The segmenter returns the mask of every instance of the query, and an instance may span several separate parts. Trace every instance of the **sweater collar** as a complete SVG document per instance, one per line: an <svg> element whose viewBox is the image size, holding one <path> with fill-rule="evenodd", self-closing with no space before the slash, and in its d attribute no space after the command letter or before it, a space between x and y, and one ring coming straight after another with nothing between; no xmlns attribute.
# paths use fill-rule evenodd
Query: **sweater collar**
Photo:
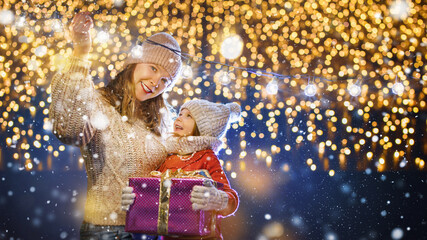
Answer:
<svg viewBox="0 0 427 240"><path fill-rule="evenodd" d="M171 136L166 139L166 148L169 153L175 153L181 155L185 155L204 150L211 149L216 153L220 150L222 146L222 142L218 139L214 137L206 136L199 136L177 137Z"/></svg>

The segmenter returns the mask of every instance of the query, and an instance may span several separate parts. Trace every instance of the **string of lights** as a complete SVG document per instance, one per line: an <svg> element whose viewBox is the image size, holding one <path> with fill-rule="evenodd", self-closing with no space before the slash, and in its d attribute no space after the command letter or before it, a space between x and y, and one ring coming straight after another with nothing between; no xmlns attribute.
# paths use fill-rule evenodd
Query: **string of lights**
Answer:
<svg viewBox="0 0 427 240"><path fill-rule="evenodd" d="M197 57L193 55L170 48L164 45L147 39L146 41L151 44L158 45L170 50L180 56L183 60L187 60L187 64L183 66L181 77L186 78L191 78L193 74L190 64L191 64L190 60L199 63L205 63L219 65L227 69L228 70L220 70L220 74L219 79L222 84L229 84L231 81L230 68L243 71L254 74L258 77L268 77L272 79L265 87L269 94L277 94L278 90L278 80L296 78L307 79L308 83L304 91L305 95L312 98L317 92L317 86L309 80L313 79L317 79L328 82L334 81L323 77L306 74L286 75L260 69L250 68L246 68L215 61L210 61L202 57ZM351 96L356 97L361 94L361 82L366 82L366 79L358 77L356 83L348 84L348 91ZM398 81L398 77L396 74L396 80L392 87L392 92L397 95L402 95L405 90L405 88L401 81ZM223 45L230 44L231 49L239 48L239 38L233 36L224 40ZM140 46L143 42L138 41L137 45L131 50L131 54L138 58L142 53L142 49ZM408 77L406 79L417 80L422 80L418 78ZM232 59L238 57L237 55L229 55L228 59L232 56ZM345 80L356 80L351 78Z"/></svg>

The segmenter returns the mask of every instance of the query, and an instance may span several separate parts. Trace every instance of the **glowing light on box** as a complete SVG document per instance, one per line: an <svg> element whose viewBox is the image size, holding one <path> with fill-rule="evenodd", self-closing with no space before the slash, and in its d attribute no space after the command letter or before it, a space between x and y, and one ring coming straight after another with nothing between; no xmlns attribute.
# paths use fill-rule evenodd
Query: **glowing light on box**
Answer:
<svg viewBox="0 0 427 240"><path fill-rule="evenodd" d="M103 43L107 43L107 42L109 39L109 35L108 33L104 31L100 31L99 33L98 31L97 38L98 42Z"/></svg>
<svg viewBox="0 0 427 240"><path fill-rule="evenodd" d="M308 84L304 90L305 95L311 97L315 95L317 91L317 87L313 84L311 83L309 84Z"/></svg>
<svg viewBox="0 0 427 240"><path fill-rule="evenodd" d="M349 92L351 96L356 97L360 95L361 91L361 87L359 85L353 84L354 85L350 85L348 89L349 89Z"/></svg>
<svg viewBox="0 0 427 240"><path fill-rule="evenodd" d="M396 0L390 5L390 9L389 10L391 15L394 19L401 20L406 19L409 15L411 9L407 1L405 0Z"/></svg>
<svg viewBox="0 0 427 240"><path fill-rule="evenodd" d="M329 176L334 176L335 175L335 171L334 170L330 170L329 172Z"/></svg>
<svg viewBox="0 0 427 240"><path fill-rule="evenodd" d="M221 45L221 49L220 52L226 59L235 59L241 55L243 48L243 42L242 38L238 35L233 35L226 38Z"/></svg>
<svg viewBox="0 0 427 240"><path fill-rule="evenodd" d="M394 84L392 88L392 92L397 95L402 95L404 91L404 85L400 82L398 82Z"/></svg>
<svg viewBox="0 0 427 240"><path fill-rule="evenodd" d="M276 95L278 92L278 83L276 78L274 78L267 84L266 89L267 93L271 95Z"/></svg>
<svg viewBox="0 0 427 240"><path fill-rule="evenodd" d="M181 76L186 79L189 79L193 77L193 71L190 65L183 65L182 68L182 74Z"/></svg>
<svg viewBox="0 0 427 240"><path fill-rule="evenodd" d="M0 10L0 24L7 25L11 24L14 21L15 17L14 13L10 10Z"/></svg>

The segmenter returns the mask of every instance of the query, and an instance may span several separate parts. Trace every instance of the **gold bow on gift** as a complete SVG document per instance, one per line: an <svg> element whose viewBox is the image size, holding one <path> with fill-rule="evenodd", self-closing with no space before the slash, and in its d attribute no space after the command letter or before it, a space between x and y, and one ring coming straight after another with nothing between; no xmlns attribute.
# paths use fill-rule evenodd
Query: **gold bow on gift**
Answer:
<svg viewBox="0 0 427 240"><path fill-rule="evenodd" d="M165 179L178 178L202 178L200 179L207 178L212 179L208 171L204 169L189 171L185 171L181 169L178 169L175 171L169 169L162 173L158 171L151 171L151 175L155 177L160 177Z"/></svg>
<svg viewBox="0 0 427 240"><path fill-rule="evenodd" d="M159 235L168 235L168 229L169 207L171 186L172 184L166 182L167 180L171 181L172 178L190 178L205 179L208 181L204 184L207 186L216 186L216 182L212 180L210 175L208 171L203 169L202 170L186 171L179 169L175 171L169 169L162 173L158 171L152 171L151 174L152 176L161 178L160 184L159 203L159 213L158 218L157 231ZM212 228L214 232L216 216L213 213L212 224Z"/></svg>

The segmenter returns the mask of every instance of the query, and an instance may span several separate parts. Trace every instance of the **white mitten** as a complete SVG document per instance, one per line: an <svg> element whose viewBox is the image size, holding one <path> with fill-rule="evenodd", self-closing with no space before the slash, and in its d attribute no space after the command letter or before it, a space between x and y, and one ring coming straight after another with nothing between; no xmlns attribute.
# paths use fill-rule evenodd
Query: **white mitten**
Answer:
<svg viewBox="0 0 427 240"><path fill-rule="evenodd" d="M133 188L128 186L122 189L122 194L121 209L124 211L128 211L130 206L130 205L134 203L135 196L137 196L133 193Z"/></svg>
<svg viewBox="0 0 427 240"><path fill-rule="evenodd" d="M192 202L192 206L193 210L201 210L208 211L213 210L220 211L226 208L228 203L228 196L225 192L214 187L208 187L196 185L192 189L190 201Z"/></svg>

